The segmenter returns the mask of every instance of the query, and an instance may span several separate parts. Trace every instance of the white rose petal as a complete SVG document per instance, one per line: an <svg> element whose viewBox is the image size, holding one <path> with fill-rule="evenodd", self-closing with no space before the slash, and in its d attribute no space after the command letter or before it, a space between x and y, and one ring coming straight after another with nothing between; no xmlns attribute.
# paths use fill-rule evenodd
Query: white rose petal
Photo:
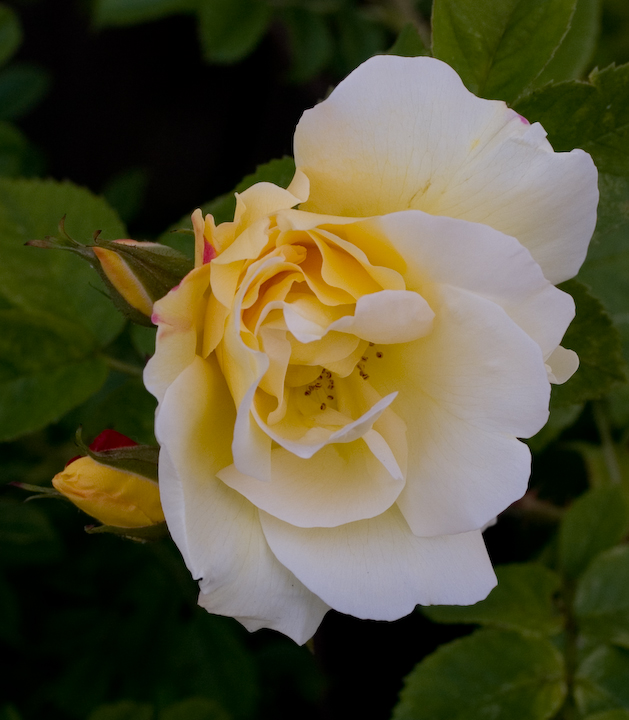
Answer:
<svg viewBox="0 0 629 720"><path fill-rule="evenodd" d="M263 182L238 195L234 221L216 226L211 216L194 215L197 268L154 307L158 347L145 372L146 385L159 401L155 432L160 444L160 485L163 508L172 534L201 590L200 603L211 612L237 617L249 630L270 626L302 643L312 635L329 607L362 618L392 620L411 612L417 604L472 604L484 598L496 582L480 533L525 492L530 471L530 451L520 439L535 435L548 419L550 382L565 382L579 365L576 354L559 346L575 311L573 299L552 285L577 273L596 221L596 170L585 152L554 153L539 125L530 126L503 103L473 97L452 70L436 59L387 57L372 58L352 73L324 102L304 114L295 135L296 175L288 191Z"/></svg>

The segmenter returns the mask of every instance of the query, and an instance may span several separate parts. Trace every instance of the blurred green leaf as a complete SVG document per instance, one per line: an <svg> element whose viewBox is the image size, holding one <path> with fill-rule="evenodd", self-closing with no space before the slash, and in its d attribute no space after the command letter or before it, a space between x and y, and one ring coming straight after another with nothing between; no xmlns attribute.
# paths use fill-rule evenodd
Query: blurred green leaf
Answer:
<svg viewBox="0 0 629 720"><path fill-rule="evenodd" d="M540 74L549 62L568 31L577 0L487 0L481 4L474 0L435 0L433 7L433 54L456 69L470 91L483 97L511 102L521 95Z"/></svg>
<svg viewBox="0 0 629 720"><path fill-rule="evenodd" d="M622 490L618 487L599 487L590 490L575 500L565 514L561 524L559 535L559 562L564 573L571 578L578 577L600 553L617 544L629 529L629 508Z"/></svg>
<svg viewBox="0 0 629 720"><path fill-rule="evenodd" d="M130 329L130 334L134 347L140 356L149 357L153 355L155 351L156 329L144 326L137 325L133 324Z"/></svg>
<svg viewBox="0 0 629 720"><path fill-rule="evenodd" d="M579 369L565 384L552 386L552 396L556 406L578 404L590 399L596 399L606 394L617 384L626 381L625 368L620 335L600 301L592 295L584 285L573 279L561 284L559 288L572 295L576 305L576 316L567 331L562 341L564 347L574 350L579 357Z"/></svg>
<svg viewBox="0 0 629 720"><path fill-rule="evenodd" d="M108 202L118 213L123 222L127 223L134 219L142 207L148 183L148 174L141 168L131 168L117 174L107 182L103 189L103 195Z"/></svg>
<svg viewBox="0 0 629 720"><path fill-rule="evenodd" d="M0 120L14 120L27 113L40 102L47 93L50 87L50 77L48 72L42 68L36 66L23 64L13 64L0 72Z"/></svg>
<svg viewBox="0 0 629 720"><path fill-rule="evenodd" d="M289 81L295 83L304 83L325 68L331 57L333 49L333 40L327 23L321 14L312 12L305 8L297 7L290 7L282 11L281 17L288 31L291 56L291 66L288 75Z"/></svg>
<svg viewBox="0 0 629 720"><path fill-rule="evenodd" d="M600 32L600 22L601 0L577 0L575 11L572 20L570 29L553 57L534 83L536 87L541 87L551 81L556 83L561 81L581 78L588 68L594 53Z"/></svg>
<svg viewBox="0 0 629 720"><path fill-rule="evenodd" d="M564 151L579 147L591 154L600 172L623 176L629 175L629 64L618 67L610 66L602 70L595 69L589 76L589 82L569 81L544 87L517 102L516 110L531 122L539 121L548 133L548 138L556 151Z"/></svg>
<svg viewBox="0 0 629 720"><path fill-rule="evenodd" d="M9 565L44 563L51 562L59 558L61 550L59 539L46 514L32 503L12 503L1 501L0 506L0 564Z"/></svg>
<svg viewBox="0 0 629 720"><path fill-rule="evenodd" d="M3 399L0 409L0 441L9 440L41 428L58 419L98 390L105 380L108 370L104 361L96 356L96 348L91 337L79 327L60 321L53 316L36 315L18 310L2 310L0 314L0 389Z"/></svg>
<svg viewBox="0 0 629 720"><path fill-rule="evenodd" d="M422 612L433 621L443 623L465 623L486 625L535 634L552 635L558 633L562 627L562 618L554 604L553 599L560 587L560 579L558 575L540 564L528 563L505 565L496 567L498 584L486 599L471 606L433 606L422 608Z"/></svg>
<svg viewBox="0 0 629 720"><path fill-rule="evenodd" d="M606 711L600 713L596 713L592 715L588 715L584 720L629 720L629 710L619 709L614 710Z"/></svg>
<svg viewBox="0 0 629 720"><path fill-rule="evenodd" d="M225 64L234 63L244 58L254 50L266 32L271 18L271 8L262 0L201 0L197 9L199 20L199 36L202 52L207 62Z"/></svg>
<svg viewBox="0 0 629 720"><path fill-rule="evenodd" d="M338 75L345 76L363 62L374 55L385 50L390 41L382 27L374 22L357 7L346 3L334 16L336 23L337 44L336 49L335 69Z"/></svg>
<svg viewBox="0 0 629 720"><path fill-rule="evenodd" d="M123 701L106 705L99 708L90 714L88 720L154 720L155 716L153 708L149 704L127 701Z"/></svg>
<svg viewBox="0 0 629 720"><path fill-rule="evenodd" d="M159 713L159 720L230 720L230 715L219 705L214 701L203 698L190 698L169 706Z"/></svg>
<svg viewBox="0 0 629 720"><path fill-rule="evenodd" d="M533 453L539 453L544 449L552 442L557 439L562 432L574 424L584 410L584 403L563 405L555 401L553 393L556 386L551 386L550 416L548 422L535 436L525 441Z"/></svg>
<svg viewBox="0 0 629 720"><path fill-rule="evenodd" d="M430 50L426 47L417 30L412 23L407 23L401 31L392 47L388 50L388 54L406 57L413 57L427 55L431 55Z"/></svg>
<svg viewBox="0 0 629 720"><path fill-rule="evenodd" d="M14 54L22 42L22 29L18 18L14 11L7 5L3 3L0 6L0 65L5 64Z"/></svg>
<svg viewBox="0 0 629 720"><path fill-rule="evenodd" d="M578 585L575 597L574 608L580 632L584 633L600 642L607 642L629 648L629 546L618 546L611 549L595 558L583 575ZM587 527L582 531L587 533Z"/></svg>
<svg viewBox="0 0 629 720"><path fill-rule="evenodd" d="M5 177L30 176L36 175L41 171L43 163L39 153L20 130L11 124L0 120L0 176Z"/></svg>
<svg viewBox="0 0 629 720"><path fill-rule="evenodd" d="M108 26L129 25L156 20L173 14L193 11L197 4L197 0L95 0L93 12L94 25L101 27Z"/></svg>
<svg viewBox="0 0 629 720"><path fill-rule="evenodd" d="M586 465L589 485L593 488L607 488L615 483L615 478L610 477L609 456L610 448L596 444L583 441L573 441L566 444L567 449L579 452ZM613 444L612 448L614 455L614 460L617 464L620 477L620 486L625 498L625 502L629 501L629 452L626 446L622 444Z"/></svg>
<svg viewBox="0 0 629 720"><path fill-rule="evenodd" d="M585 714L621 708L629 709L629 659L629 651L619 648L603 646L594 650L581 664L576 673L574 695L581 713Z"/></svg>
<svg viewBox="0 0 629 720"><path fill-rule="evenodd" d="M187 695L201 696L215 700L235 718L246 720L254 716L259 697L258 679L252 657L238 638L234 621L210 615L200 608L196 613L193 621L179 632L169 659L169 667L186 681L182 691Z"/></svg>
<svg viewBox="0 0 629 720"><path fill-rule="evenodd" d="M552 644L543 638L524 636L518 633L491 629L482 629L469 636L442 646L418 665L405 680L404 687L392 716L393 720L518 720L545 720L554 716L561 705L565 694L564 672L562 657Z"/></svg>
<svg viewBox="0 0 629 720"><path fill-rule="evenodd" d="M86 337L94 337L101 346L108 344L122 329L124 320L104 294L103 287L97 275L86 262L70 253L24 246L25 241L56 234L59 221L66 214L66 231L80 242L90 240L95 230L102 230L103 238L114 239L126 237L126 231L116 214L104 200L68 182L0 179L0 292L14 307L30 312L52 314L79 326Z"/></svg>

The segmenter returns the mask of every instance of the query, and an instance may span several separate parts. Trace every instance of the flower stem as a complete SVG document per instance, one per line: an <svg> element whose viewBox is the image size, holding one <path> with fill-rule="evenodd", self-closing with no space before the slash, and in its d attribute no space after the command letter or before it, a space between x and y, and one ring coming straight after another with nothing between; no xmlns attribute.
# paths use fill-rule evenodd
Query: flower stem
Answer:
<svg viewBox="0 0 629 720"><path fill-rule="evenodd" d="M100 355L107 365L113 370L136 377L142 377L143 373L143 367L133 364L125 362L104 354Z"/></svg>
<svg viewBox="0 0 629 720"><path fill-rule="evenodd" d="M621 483L621 472L615 450L604 402L600 400L592 402L594 420L601 440L603 456L610 480L612 484L617 485Z"/></svg>

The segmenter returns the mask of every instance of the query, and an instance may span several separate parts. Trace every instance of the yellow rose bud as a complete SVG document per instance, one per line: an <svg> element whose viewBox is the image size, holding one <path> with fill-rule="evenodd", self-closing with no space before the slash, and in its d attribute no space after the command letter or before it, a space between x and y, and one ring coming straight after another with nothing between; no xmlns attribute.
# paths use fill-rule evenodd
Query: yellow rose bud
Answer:
<svg viewBox="0 0 629 720"><path fill-rule="evenodd" d="M143 314L150 317L153 306L153 300L137 276L121 256L114 251L94 246L93 251L100 262L101 268L111 283L129 305Z"/></svg>
<svg viewBox="0 0 629 720"><path fill-rule="evenodd" d="M158 484L146 478L99 463L90 457L82 457L70 463L62 472L54 477L52 482L55 488L83 511L106 525L125 528L135 528L158 524L165 520L160 501Z"/></svg>

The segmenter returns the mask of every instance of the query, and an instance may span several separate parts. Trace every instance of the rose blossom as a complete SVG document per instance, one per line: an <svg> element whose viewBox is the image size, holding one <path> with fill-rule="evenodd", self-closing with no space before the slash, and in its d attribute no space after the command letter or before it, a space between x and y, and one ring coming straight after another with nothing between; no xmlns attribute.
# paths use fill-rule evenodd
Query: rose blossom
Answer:
<svg viewBox="0 0 629 720"><path fill-rule="evenodd" d="M576 274L594 228L597 199L596 170L585 152L554 154L540 125L529 125L502 102L478 99L468 92L452 69L435 59L375 57L356 69L324 102L304 114L295 132L296 175L288 191L263 182L238 195L234 222L215 226L211 216L193 215L197 247L196 268L156 306L157 349L145 372L146 387L160 400L155 429L160 445L160 490L168 524L192 574L200 580L200 603L211 612L235 617L248 628L273 627L302 643L311 637L329 607L362 618L392 620L411 612L417 604L472 604L485 597L496 581L481 535L482 527L525 492L530 470L530 451L518 438L533 436L547 422L550 381L564 382L577 368L576 355L558 345L574 313L573 300L552 285Z"/></svg>

